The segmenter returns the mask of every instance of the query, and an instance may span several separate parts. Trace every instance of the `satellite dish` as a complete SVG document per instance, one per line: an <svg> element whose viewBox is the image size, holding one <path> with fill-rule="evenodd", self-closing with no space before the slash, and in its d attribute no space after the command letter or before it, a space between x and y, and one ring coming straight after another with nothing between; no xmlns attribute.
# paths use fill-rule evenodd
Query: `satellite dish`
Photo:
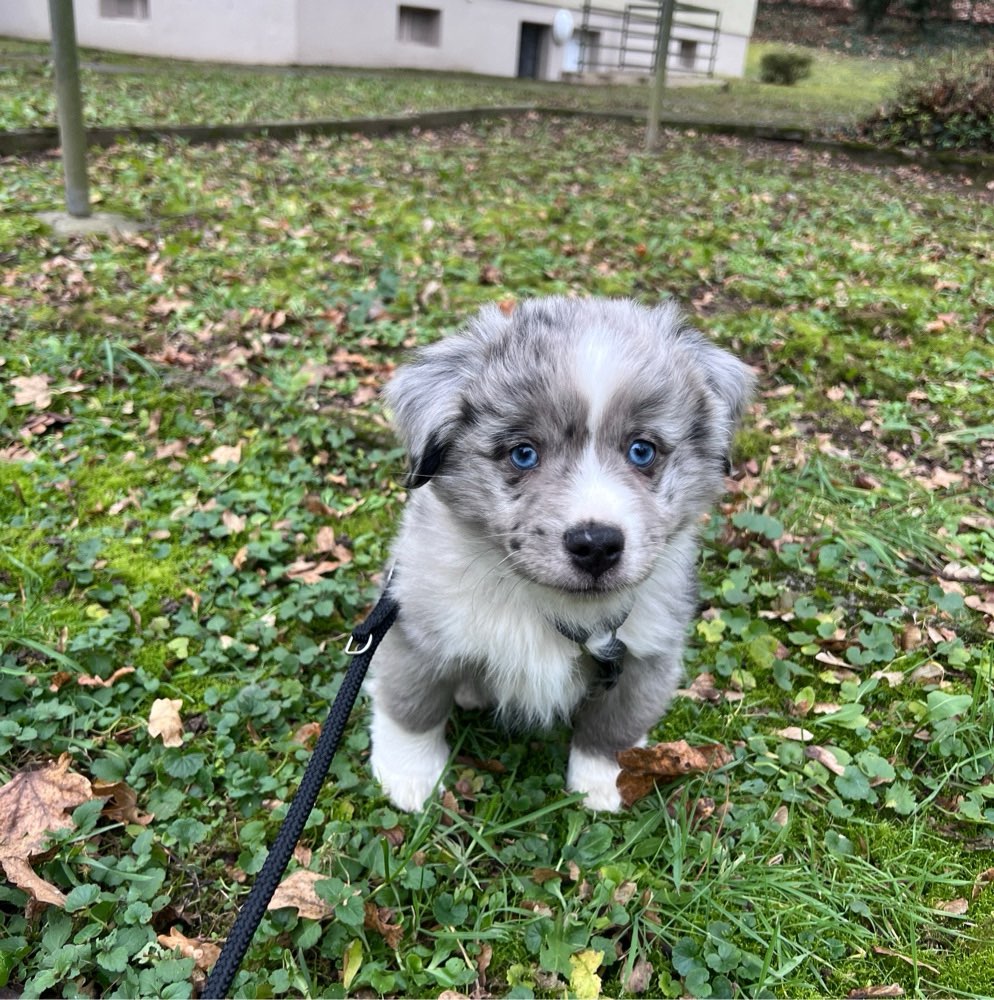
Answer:
<svg viewBox="0 0 994 1000"><path fill-rule="evenodd" d="M572 37L574 32L574 19L571 12L564 9L559 9L553 17L552 28L552 37L554 42L558 45L562 45L569 41Z"/></svg>

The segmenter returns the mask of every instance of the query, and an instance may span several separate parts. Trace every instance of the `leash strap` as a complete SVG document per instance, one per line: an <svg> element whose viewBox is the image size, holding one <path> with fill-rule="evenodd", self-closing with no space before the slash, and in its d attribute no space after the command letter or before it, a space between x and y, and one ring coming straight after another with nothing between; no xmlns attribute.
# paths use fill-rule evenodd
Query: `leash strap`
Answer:
<svg viewBox="0 0 994 1000"><path fill-rule="evenodd" d="M399 606L387 587L363 624L356 628L347 647L352 659L291 805L249 894L239 911L221 953L208 978L202 997L211 1000L224 1000L257 928L284 873L319 793L339 744L369 665L380 642L397 617Z"/></svg>

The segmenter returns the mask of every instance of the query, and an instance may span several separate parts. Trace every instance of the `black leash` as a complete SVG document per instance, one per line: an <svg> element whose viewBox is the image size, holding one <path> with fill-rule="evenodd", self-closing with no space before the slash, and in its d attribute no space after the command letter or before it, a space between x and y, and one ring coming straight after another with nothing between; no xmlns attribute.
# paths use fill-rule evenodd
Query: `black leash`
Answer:
<svg viewBox="0 0 994 1000"><path fill-rule="evenodd" d="M208 978L202 997L211 1000L222 1000L226 997L254 934L283 875L313 807L338 747L370 662L380 642L397 617L399 605L390 594L388 586L364 622L355 629L345 651L353 657L330 711L296 794L252 888L241 907L220 955Z"/></svg>

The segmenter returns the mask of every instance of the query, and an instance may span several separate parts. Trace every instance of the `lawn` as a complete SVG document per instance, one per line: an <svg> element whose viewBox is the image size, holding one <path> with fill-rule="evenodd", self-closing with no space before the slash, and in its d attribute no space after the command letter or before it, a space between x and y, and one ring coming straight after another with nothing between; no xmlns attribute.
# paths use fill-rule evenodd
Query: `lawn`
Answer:
<svg viewBox="0 0 994 1000"><path fill-rule="evenodd" d="M111 126L328 119L463 107L535 105L598 110L645 111L649 99L645 83L583 86L465 75L304 68L282 69L208 66L84 51L82 77L85 119L93 125ZM812 48L812 76L791 88L759 83L759 62L764 52L784 47L767 42L751 45L745 79L671 88L664 103L664 116L675 121L752 122L835 131L874 109L896 83L902 63L895 59L856 59ZM51 66L39 59L47 53L47 46L0 39L0 128L27 128L56 124Z"/></svg>
<svg viewBox="0 0 994 1000"><path fill-rule="evenodd" d="M704 531L702 614L692 633L685 689L653 737L725 745L733 760L718 771L665 785L620 816L589 815L562 789L567 737L561 732L508 736L483 717L457 717L451 793L421 816L397 815L370 780L362 706L293 862L296 893L267 915L236 983L237 996L737 996L994 995L994 463L993 207L988 193L911 170L866 169L822 154L668 133L658 154L644 155L638 127L541 117L379 139L328 138L202 146L122 144L90 157L102 207L149 221L138 237L54 238L33 213L59 204L57 160L4 160L0 194L0 478L0 783L8 820L44 780L51 820L73 819L31 850L30 877L2 839L11 882L0 886L0 985L26 996L192 996L285 811L345 665L342 637L368 606L402 500L403 459L388 432L375 392L410 347L453 330L479 303L550 293L678 298L701 327L758 368L760 389L741 436L730 490Z"/></svg>

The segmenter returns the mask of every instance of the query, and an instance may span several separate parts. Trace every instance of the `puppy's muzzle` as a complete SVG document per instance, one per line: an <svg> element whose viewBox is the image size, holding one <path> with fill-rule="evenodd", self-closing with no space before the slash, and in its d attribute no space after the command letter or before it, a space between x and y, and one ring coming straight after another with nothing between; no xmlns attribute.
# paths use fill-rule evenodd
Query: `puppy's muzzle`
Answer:
<svg viewBox="0 0 994 1000"><path fill-rule="evenodd" d="M618 562L622 555L625 543L624 535L618 527L597 522L588 522L569 529L563 534L563 544L575 568L597 579Z"/></svg>

